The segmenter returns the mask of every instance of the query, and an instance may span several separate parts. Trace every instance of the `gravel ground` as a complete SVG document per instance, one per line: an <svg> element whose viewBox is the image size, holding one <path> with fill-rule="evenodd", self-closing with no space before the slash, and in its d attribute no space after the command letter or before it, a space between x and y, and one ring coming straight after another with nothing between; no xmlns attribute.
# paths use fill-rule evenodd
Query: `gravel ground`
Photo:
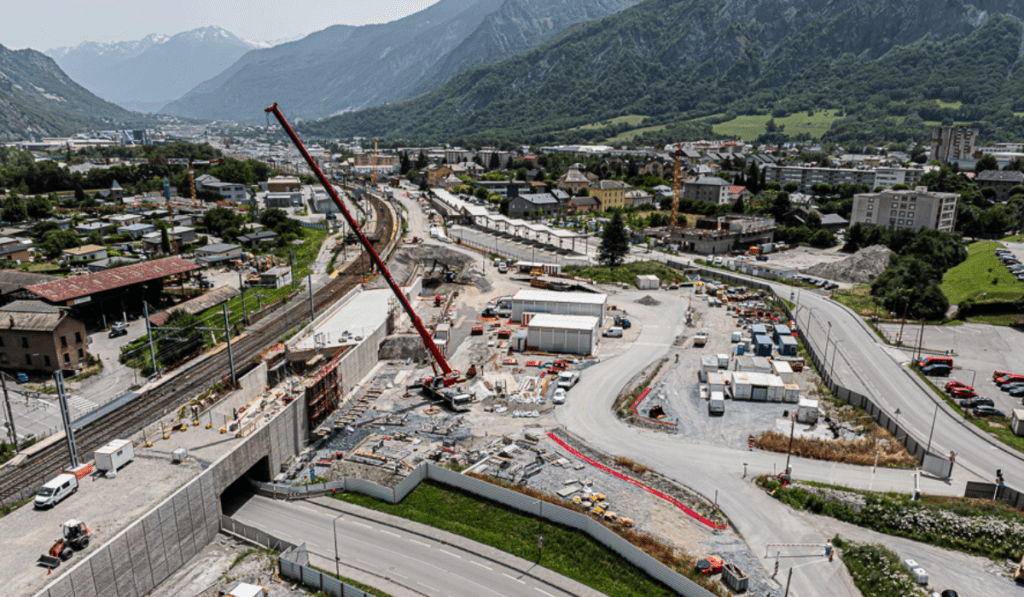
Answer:
<svg viewBox="0 0 1024 597"><path fill-rule="evenodd" d="M4 579L4 595L32 595L55 577L47 577L47 569L35 565L37 558L46 552L60 535L61 524L72 517L84 521L91 532L90 546L59 567L54 574L61 572L95 550L200 472L200 465L192 459L180 465L173 465L166 457L149 457L137 452L135 460L120 470L116 479L86 477L81 482L79 491L49 510L36 510L30 503L0 519L0 536L6 556L0 559L0 578Z"/></svg>
<svg viewBox="0 0 1024 597"><path fill-rule="evenodd" d="M279 583L273 571L276 561L274 557L261 552L253 552L253 547L223 533L170 577L149 593L147 597L217 597L234 588L240 583L261 584L270 589L269 597L300 597L315 595L315 591L305 591L301 586L293 588L294 582ZM235 564L236 558L250 552L240 563Z"/></svg>
<svg viewBox="0 0 1024 597"><path fill-rule="evenodd" d="M861 250L839 261L823 263L804 269L806 273L834 281L846 283L859 284L870 282L881 274L887 267L892 253L886 246L876 245Z"/></svg>

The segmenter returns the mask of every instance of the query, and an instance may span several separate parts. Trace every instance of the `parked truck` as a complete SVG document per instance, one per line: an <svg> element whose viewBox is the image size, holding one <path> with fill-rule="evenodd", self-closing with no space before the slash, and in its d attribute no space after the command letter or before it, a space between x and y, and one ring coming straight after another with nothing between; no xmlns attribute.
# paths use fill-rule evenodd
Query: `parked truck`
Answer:
<svg viewBox="0 0 1024 597"><path fill-rule="evenodd" d="M561 371L558 376L558 380L557 384L559 388L570 389L580 380L580 373L576 371Z"/></svg>

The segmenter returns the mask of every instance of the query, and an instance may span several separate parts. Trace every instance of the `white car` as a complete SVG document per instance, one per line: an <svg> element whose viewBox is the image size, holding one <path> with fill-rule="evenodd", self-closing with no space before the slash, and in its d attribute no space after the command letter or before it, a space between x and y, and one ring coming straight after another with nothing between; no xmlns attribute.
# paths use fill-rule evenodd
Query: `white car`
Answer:
<svg viewBox="0 0 1024 597"><path fill-rule="evenodd" d="M623 328L621 327L616 326L605 329L602 336L608 337L619 338L623 337Z"/></svg>
<svg viewBox="0 0 1024 597"><path fill-rule="evenodd" d="M564 404L566 397L566 391L562 388L556 388L555 392L552 400L553 404Z"/></svg>

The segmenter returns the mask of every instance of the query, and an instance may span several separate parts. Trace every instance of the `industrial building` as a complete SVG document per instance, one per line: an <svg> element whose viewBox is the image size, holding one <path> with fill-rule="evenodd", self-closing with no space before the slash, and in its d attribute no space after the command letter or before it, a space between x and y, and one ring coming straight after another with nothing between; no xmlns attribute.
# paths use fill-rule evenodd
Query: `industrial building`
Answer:
<svg viewBox="0 0 1024 597"><path fill-rule="evenodd" d="M558 315L543 313L531 318L528 324L527 337L527 349L544 352L589 355L596 354L600 327L599 318L587 315Z"/></svg>
<svg viewBox="0 0 1024 597"><path fill-rule="evenodd" d="M512 299L512 309L511 320L529 324L532 317L537 314L568 315L597 317L599 327L604 325L604 315L607 305L607 295L603 294L572 292L561 292L527 289L519 291Z"/></svg>
<svg viewBox="0 0 1024 597"><path fill-rule="evenodd" d="M745 248L751 245L772 242L774 232L777 227L774 218L768 218L745 216L721 216L716 218L704 218L697 221L695 226L679 229L669 239L669 244L678 244L681 251L690 251L702 254L722 254L737 249Z"/></svg>

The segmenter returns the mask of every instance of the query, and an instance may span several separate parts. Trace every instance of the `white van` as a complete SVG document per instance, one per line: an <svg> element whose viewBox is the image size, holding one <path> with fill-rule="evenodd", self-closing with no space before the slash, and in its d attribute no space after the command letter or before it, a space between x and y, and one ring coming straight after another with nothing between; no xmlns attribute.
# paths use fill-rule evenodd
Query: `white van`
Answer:
<svg viewBox="0 0 1024 597"><path fill-rule="evenodd" d="M721 391L712 391L708 406L709 411L709 415L724 415L725 410L724 395Z"/></svg>
<svg viewBox="0 0 1024 597"><path fill-rule="evenodd" d="M742 332L737 331L732 333L731 343L738 343L742 342Z"/></svg>
<svg viewBox="0 0 1024 597"><path fill-rule="evenodd" d="M73 493L77 492L78 486L78 480L76 476L71 474L61 474L56 477L42 486L38 492L34 500L34 506L37 508L44 508L54 506Z"/></svg>
<svg viewBox="0 0 1024 597"><path fill-rule="evenodd" d="M605 329L602 335L606 337L619 338L623 337L623 328L616 326Z"/></svg>

